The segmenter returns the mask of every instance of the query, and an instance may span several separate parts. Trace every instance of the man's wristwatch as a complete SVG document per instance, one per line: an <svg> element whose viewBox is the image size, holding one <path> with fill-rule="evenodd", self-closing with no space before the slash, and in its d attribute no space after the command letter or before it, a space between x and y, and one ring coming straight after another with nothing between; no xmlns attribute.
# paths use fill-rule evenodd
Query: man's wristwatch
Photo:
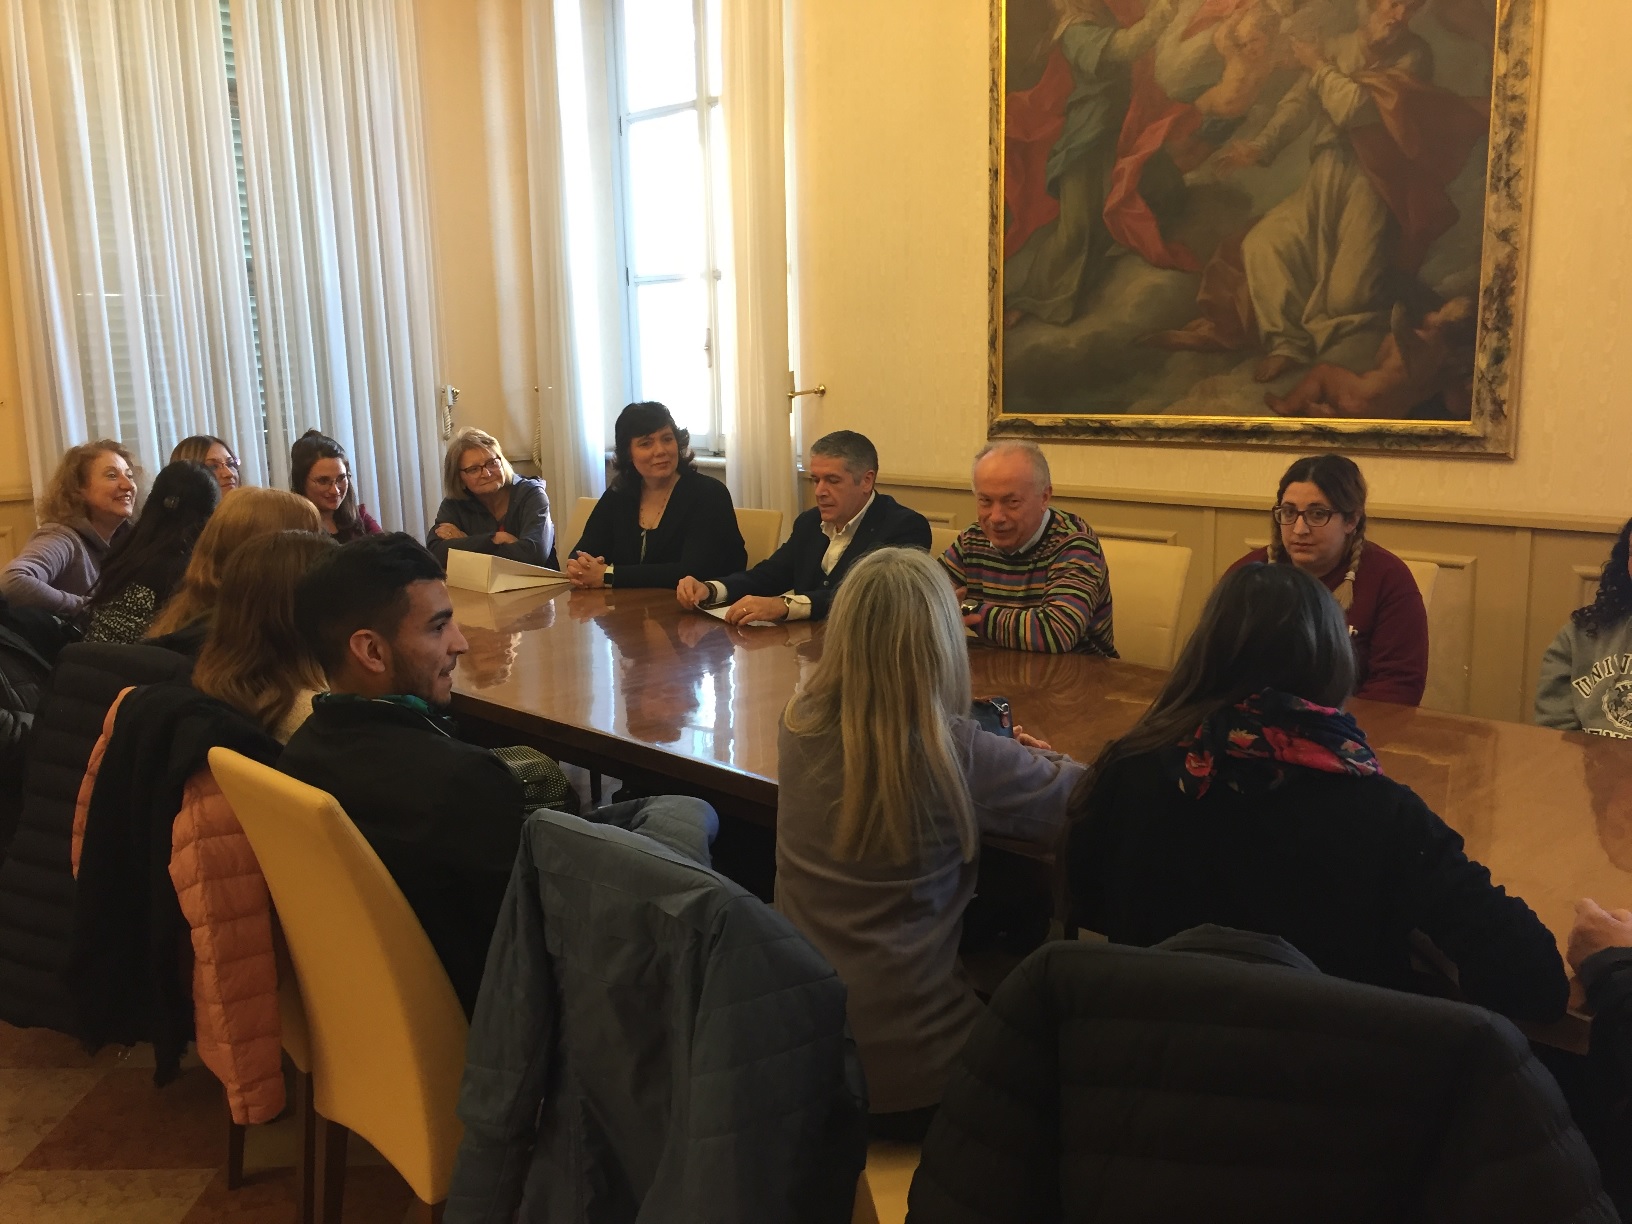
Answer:
<svg viewBox="0 0 1632 1224"><path fill-rule="evenodd" d="M791 614L793 607L793 597L784 594L781 598L785 608L785 616L791 619Z"/></svg>

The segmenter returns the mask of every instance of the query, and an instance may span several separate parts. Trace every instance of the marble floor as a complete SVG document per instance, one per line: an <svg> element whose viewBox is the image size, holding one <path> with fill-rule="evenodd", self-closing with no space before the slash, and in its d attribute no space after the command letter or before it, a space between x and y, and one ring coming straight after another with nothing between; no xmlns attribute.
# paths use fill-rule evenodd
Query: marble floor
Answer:
<svg viewBox="0 0 1632 1224"><path fill-rule="evenodd" d="M161 1089L153 1086L151 1051L108 1048L91 1057L73 1039L44 1030L21 1030L0 1024L0 1221L11 1224L290 1224L294 1210L293 1160L298 1132L291 1117L248 1130L244 1186L229 1192L225 1180L226 1114L221 1089L209 1072L190 1058L180 1078ZM413 1201L408 1186L365 1145L354 1140L346 1184L346 1224L400 1224Z"/></svg>

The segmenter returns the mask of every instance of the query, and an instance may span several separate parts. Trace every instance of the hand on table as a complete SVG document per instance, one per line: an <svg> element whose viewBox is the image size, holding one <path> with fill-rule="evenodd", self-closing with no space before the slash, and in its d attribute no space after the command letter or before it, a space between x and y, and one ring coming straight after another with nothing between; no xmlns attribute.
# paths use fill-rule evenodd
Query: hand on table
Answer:
<svg viewBox="0 0 1632 1224"><path fill-rule="evenodd" d="M466 533L452 523L443 522L435 525L434 534L438 539L447 540L466 538Z"/></svg>
<svg viewBox="0 0 1632 1224"><path fill-rule="evenodd" d="M584 552L578 552L568 559L565 566L565 572L574 586L583 589L596 589L604 586L607 564L604 557L594 557Z"/></svg>
<svg viewBox="0 0 1632 1224"><path fill-rule="evenodd" d="M754 621L779 622L787 618L788 611L786 603L779 597L744 596L729 607L724 616L728 624L739 625Z"/></svg>
<svg viewBox="0 0 1632 1224"><path fill-rule="evenodd" d="M676 597L682 608L693 609L707 602L711 597L711 591L708 584L689 576L681 579L676 588Z"/></svg>
<svg viewBox="0 0 1632 1224"><path fill-rule="evenodd" d="M1045 751L1053 751L1052 746L1046 741L1025 733L1024 728L1017 724L1012 728L1015 741L1029 748Z"/></svg>
<svg viewBox="0 0 1632 1224"><path fill-rule="evenodd" d="M1593 899L1585 898L1575 902L1576 920L1568 938L1566 958L1571 971L1578 972L1583 961L1595 953L1612 947L1632 947L1632 912L1626 909L1606 910Z"/></svg>

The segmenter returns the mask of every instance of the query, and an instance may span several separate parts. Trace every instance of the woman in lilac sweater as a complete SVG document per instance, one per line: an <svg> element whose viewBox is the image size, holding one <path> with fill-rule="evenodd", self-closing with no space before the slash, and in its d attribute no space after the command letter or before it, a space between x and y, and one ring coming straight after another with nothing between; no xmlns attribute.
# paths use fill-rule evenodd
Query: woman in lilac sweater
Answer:
<svg viewBox="0 0 1632 1224"><path fill-rule="evenodd" d="M40 608L69 618L81 611L112 543L128 531L136 508L137 482L130 453L117 441L104 439L72 447L65 453L38 507L41 526L0 574L0 594L11 606Z"/></svg>

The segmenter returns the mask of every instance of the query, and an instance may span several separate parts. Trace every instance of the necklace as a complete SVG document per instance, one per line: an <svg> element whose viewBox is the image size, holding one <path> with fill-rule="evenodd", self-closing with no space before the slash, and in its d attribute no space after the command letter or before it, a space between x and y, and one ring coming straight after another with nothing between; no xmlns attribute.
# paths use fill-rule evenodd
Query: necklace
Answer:
<svg viewBox="0 0 1632 1224"><path fill-rule="evenodd" d="M655 529L660 523L674 488L672 483L654 510L646 504L646 499L644 495L640 507L639 522L640 526L643 531Z"/></svg>

